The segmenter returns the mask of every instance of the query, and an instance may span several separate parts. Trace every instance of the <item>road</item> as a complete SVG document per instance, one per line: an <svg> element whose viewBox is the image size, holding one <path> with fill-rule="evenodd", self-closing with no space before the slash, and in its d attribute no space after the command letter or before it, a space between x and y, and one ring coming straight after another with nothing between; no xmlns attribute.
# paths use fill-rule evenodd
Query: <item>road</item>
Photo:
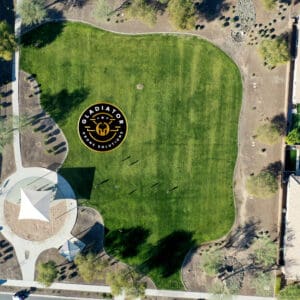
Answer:
<svg viewBox="0 0 300 300"><path fill-rule="evenodd" d="M35 295L33 294L26 298L26 300L53 300L57 299L58 300L76 300L80 299L81 300L85 300L86 298L78 298L70 297L54 296L50 296L44 295L46 296L40 295ZM2 293L1 291L0 295L0 299L3 300L12 300L12 293ZM88 298L90 300L101 300L100 298L98 299Z"/></svg>

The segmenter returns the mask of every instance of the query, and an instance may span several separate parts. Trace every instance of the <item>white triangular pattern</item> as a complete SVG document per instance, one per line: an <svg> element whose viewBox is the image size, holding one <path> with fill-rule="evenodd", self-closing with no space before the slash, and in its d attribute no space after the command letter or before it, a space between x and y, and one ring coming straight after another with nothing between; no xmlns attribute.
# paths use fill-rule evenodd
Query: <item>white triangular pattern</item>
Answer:
<svg viewBox="0 0 300 300"><path fill-rule="evenodd" d="M35 191L21 188L21 205L18 219L27 219L44 221L49 222L50 206L51 191Z"/></svg>

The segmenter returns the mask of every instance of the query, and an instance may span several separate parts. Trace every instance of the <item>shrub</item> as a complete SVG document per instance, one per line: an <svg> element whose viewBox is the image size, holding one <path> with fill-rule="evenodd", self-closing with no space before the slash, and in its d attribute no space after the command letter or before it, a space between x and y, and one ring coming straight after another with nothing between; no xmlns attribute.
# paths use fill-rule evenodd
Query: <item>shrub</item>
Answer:
<svg viewBox="0 0 300 300"><path fill-rule="evenodd" d="M2 21L1 23L0 21L0 58L4 59L4 60L8 61L12 60L13 54L16 48L16 43L14 33L13 35L12 30L6 21Z"/></svg>
<svg viewBox="0 0 300 300"><path fill-rule="evenodd" d="M74 261L78 268L78 271L80 275L85 282L91 282L94 280L99 280L104 278L104 271L105 269L108 265L107 261L102 260L99 258L93 253L89 252L89 253L85 255L79 254L76 256Z"/></svg>
<svg viewBox="0 0 300 300"><path fill-rule="evenodd" d="M175 28L180 29L193 29L195 24L196 19L195 16L195 11L194 2L191 0L170 0L168 6L167 10L169 14L172 23Z"/></svg>
<svg viewBox="0 0 300 300"><path fill-rule="evenodd" d="M277 0L262 0L263 4L263 6L264 6L266 10L271 10L275 8Z"/></svg>
<svg viewBox="0 0 300 300"><path fill-rule="evenodd" d="M286 138L286 142L287 144L292 145L299 144L300 142L300 132L299 128L296 128L289 132L289 133Z"/></svg>
<svg viewBox="0 0 300 300"><path fill-rule="evenodd" d="M252 281L251 279L251 286L255 289L256 293L256 295L261 296L271 296L273 293L274 281L274 277L275 277L273 273L269 272L267 273L261 272L257 274L256 275Z"/></svg>
<svg viewBox="0 0 300 300"><path fill-rule="evenodd" d="M261 42L259 48L260 55L261 55L265 63L268 68L273 68L281 64L285 63L290 59L290 55L287 41L284 39L279 37L273 40L266 40L266 39Z"/></svg>
<svg viewBox="0 0 300 300"><path fill-rule="evenodd" d="M45 0L25 0L21 1L17 8L17 12L21 15L22 21L25 25L29 25L41 23L46 17L47 13L45 7Z"/></svg>
<svg viewBox="0 0 300 300"><path fill-rule="evenodd" d="M253 246L254 252L253 251L253 256L255 264L262 266L266 268L272 267L276 262L277 254L277 247L275 243L268 237L261 237L263 238L258 238L255 242Z"/></svg>
<svg viewBox="0 0 300 300"><path fill-rule="evenodd" d="M146 23L151 26L155 24L156 20L156 11L153 6L149 5L145 0L133 0L132 2L125 10L129 18L136 18Z"/></svg>
<svg viewBox="0 0 300 300"><path fill-rule="evenodd" d="M140 297L144 296L146 286L144 282L141 282L141 276L137 272L132 269L127 268L125 269L112 271L107 273L106 280L107 284L111 287L112 295L116 296L121 294L124 289L126 296L127 299L141 298Z"/></svg>
<svg viewBox="0 0 300 300"><path fill-rule="evenodd" d="M38 264L37 268L38 272L37 281L41 283L46 286L50 286L52 284L56 277L58 273L58 272L56 269L55 263L54 261L50 261L46 263L42 263Z"/></svg>
<svg viewBox="0 0 300 300"><path fill-rule="evenodd" d="M268 198L274 194L275 194L278 188L277 180L275 175L270 172L266 171L261 171L258 175L254 176L250 176L247 181L246 186L248 193L256 197L261 198Z"/></svg>
<svg viewBox="0 0 300 300"><path fill-rule="evenodd" d="M278 298L281 300L295 300L300 298L300 285L298 284L292 284L287 286L283 289L280 291L279 296Z"/></svg>
<svg viewBox="0 0 300 300"><path fill-rule="evenodd" d="M223 255L220 250L211 250L207 252L205 252L203 253L200 266L207 275L211 276L215 276L218 274L219 270L221 267L224 259Z"/></svg>
<svg viewBox="0 0 300 300"><path fill-rule="evenodd" d="M95 17L101 20L107 18L108 15L112 12L112 8L110 6L108 2L108 0L97 0L95 9L94 14Z"/></svg>
<svg viewBox="0 0 300 300"><path fill-rule="evenodd" d="M268 124L264 124L257 128L256 135L257 140L265 144L271 145L277 142L281 134L280 129L275 125L271 123L266 123Z"/></svg>

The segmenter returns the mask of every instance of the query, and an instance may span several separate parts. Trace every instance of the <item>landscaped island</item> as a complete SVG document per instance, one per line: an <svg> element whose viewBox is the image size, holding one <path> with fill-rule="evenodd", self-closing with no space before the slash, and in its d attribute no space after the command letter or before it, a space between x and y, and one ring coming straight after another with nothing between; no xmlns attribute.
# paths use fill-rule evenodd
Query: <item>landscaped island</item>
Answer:
<svg viewBox="0 0 300 300"><path fill-rule="evenodd" d="M36 74L42 90L41 99L43 106L61 127L68 141L69 153L61 172L71 184L82 203L95 207L103 216L107 232L105 242L106 252L115 255L149 275L160 288L182 289L179 272L184 256L190 248L204 242L219 238L229 231L234 221L233 175L237 152L237 128L242 96L242 84L238 68L226 54L211 44L198 38L164 35L128 36L114 34L77 23L49 23L25 35L21 55L21 68L32 74ZM109 102L119 107L127 118L128 130L127 138L119 148L107 153L96 153L88 149L81 143L77 131L77 123L82 112L89 106L98 102Z"/></svg>

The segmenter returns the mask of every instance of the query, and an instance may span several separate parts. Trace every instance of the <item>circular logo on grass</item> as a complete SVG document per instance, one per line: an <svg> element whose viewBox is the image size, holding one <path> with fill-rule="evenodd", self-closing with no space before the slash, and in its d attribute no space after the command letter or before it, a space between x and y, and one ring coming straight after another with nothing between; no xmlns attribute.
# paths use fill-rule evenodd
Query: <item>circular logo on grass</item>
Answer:
<svg viewBox="0 0 300 300"><path fill-rule="evenodd" d="M89 148L95 151L102 152L109 151L114 149L120 145L126 137L127 129L127 125L126 120L124 115L120 109L114 105L107 103L98 103L91 106L84 111L81 116L79 120L78 127L79 135L83 143Z"/></svg>

